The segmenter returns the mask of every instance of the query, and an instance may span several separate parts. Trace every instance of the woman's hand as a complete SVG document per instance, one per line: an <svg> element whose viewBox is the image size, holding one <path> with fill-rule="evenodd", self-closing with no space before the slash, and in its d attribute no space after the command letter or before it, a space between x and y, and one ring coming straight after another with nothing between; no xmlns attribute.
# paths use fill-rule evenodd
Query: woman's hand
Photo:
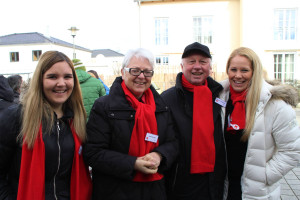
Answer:
<svg viewBox="0 0 300 200"><path fill-rule="evenodd" d="M142 157L138 157L135 164L134 169L146 174L153 174L157 173L158 168L160 164L162 158L160 154L156 152L151 152Z"/></svg>
<svg viewBox="0 0 300 200"><path fill-rule="evenodd" d="M147 154L142 158L145 160L150 161L154 163L154 168L158 168L162 159L161 155L159 153L155 152L152 152Z"/></svg>
<svg viewBox="0 0 300 200"><path fill-rule="evenodd" d="M138 157L135 163L134 168L136 170L141 172L145 174L153 174L157 173L158 168L154 166L156 166L157 165L153 162L148 160L143 159L146 157L144 156L142 157Z"/></svg>

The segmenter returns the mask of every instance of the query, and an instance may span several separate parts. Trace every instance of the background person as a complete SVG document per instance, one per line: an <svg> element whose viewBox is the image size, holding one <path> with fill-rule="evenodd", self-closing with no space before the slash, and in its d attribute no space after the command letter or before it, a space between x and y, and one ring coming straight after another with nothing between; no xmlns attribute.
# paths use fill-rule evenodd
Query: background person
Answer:
<svg viewBox="0 0 300 200"><path fill-rule="evenodd" d="M89 199L91 195L91 182L87 167L84 164L81 151L81 142L85 142L86 136L85 126L86 124L86 115L84 109L80 91L80 87L71 60L61 52L53 51L48 51L43 54L40 59L34 73L27 92L22 100L20 105L11 106L0 118L0 199L37 200L46 200L61 199L59 200Z"/></svg>
<svg viewBox="0 0 300 200"><path fill-rule="evenodd" d="M87 162L93 168L93 199L141 200L156 199L162 200L166 199L165 185L164 180L164 173L170 166L177 155L177 144L169 111L157 92L151 85L151 81L153 74L154 57L148 50L142 49L136 49L128 52L125 56L121 69L122 77L117 77L110 89L109 95L97 99L92 109L89 120L87 124L88 142L84 147L84 156Z"/></svg>
<svg viewBox="0 0 300 200"><path fill-rule="evenodd" d="M296 120L295 110L288 103L296 103L297 92L286 86L280 86L274 87L265 82L262 77L263 72L262 65L258 56L253 50L245 47L240 47L232 52L228 60L226 67L226 71L229 79L222 82L224 89L220 97L227 102L226 109L224 107L225 121L225 128L224 126L228 163L228 173L229 187L227 199L230 200L253 199L280 199L280 179L295 166L299 163L300 157L300 130Z"/></svg>
<svg viewBox="0 0 300 200"><path fill-rule="evenodd" d="M162 97L169 106L171 110L178 131L179 151L179 157L170 174L169 181L169 189L168 191L170 200L219 200L223 199L223 191L226 172L225 146L222 128L221 111L222 104L218 103L218 95L223 89L221 85L215 81L209 76L211 69L211 55L208 47L197 42L188 45L183 51L181 67L182 71L177 76L176 81L176 85L162 93Z"/></svg>
<svg viewBox="0 0 300 200"><path fill-rule="evenodd" d="M84 106L87 114L87 118L89 117L90 111L96 99L102 96L106 95L105 89L103 85L100 81L93 77L88 73L87 74L85 66L79 65L80 66L75 66L75 70L80 84L82 95Z"/></svg>
<svg viewBox="0 0 300 200"><path fill-rule="evenodd" d="M9 107L9 106L13 104L14 98L14 93L8 82L7 78L2 75L0 75L0 112L1 112L5 109Z"/></svg>
<svg viewBox="0 0 300 200"><path fill-rule="evenodd" d="M8 82L11 88L13 89L14 93L14 103L19 103L19 99L21 91L22 81L23 83L22 76L18 75L12 75L7 78L8 80Z"/></svg>
<svg viewBox="0 0 300 200"><path fill-rule="evenodd" d="M109 93L109 88L101 79L98 75L96 71L92 70L89 70L88 73L95 78L100 80L104 87L106 92L106 95L110 94Z"/></svg>

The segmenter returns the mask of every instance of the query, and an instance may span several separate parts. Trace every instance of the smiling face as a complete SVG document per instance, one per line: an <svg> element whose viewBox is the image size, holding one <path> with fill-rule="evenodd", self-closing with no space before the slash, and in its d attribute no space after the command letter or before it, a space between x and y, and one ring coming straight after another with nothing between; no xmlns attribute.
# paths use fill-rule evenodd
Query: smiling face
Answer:
<svg viewBox="0 0 300 200"><path fill-rule="evenodd" d="M54 110L62 110L62 106L67 100L70 96L73 90L74 86L74 80L72 70L68 63L65 61L61 62L59 62L55 64L50 68L43 74L43 92L45 97Z"/></svg>
<svg viewBox="0 0 300 200"><path fill-rule="evenodd" d="M244 56L236 55L231 60L227 71L230 84L234 90L234 91L239 92L241 92L248 88L250 82L252 77L253 72L251 63L249 59Z"/></svg>
<svg viewBox="0 0 300 200"><path fill-rule="evenodd" d="M137 99L140 99L143 94L150 86L152 77L145 77L143 73L142 73L138 76L134 76L124 69L121 70L121 71L124 82L127 87ZM130 61L127 67L128 68L137 68L144 71L145 70L153 70L153 68L147 59L141 57L139 58L135 58L137 57L133 56Z"/></svg>
<svg viewBox="0 0 300 200"><path fill-rule="evenodd" d="M182 58L182 63L181 65L182 71L185 77L191 84L196 85L203 85L205 81L209 75L211 70L211 59L203 55L197 54L193 54L183 59Z"/></svg>

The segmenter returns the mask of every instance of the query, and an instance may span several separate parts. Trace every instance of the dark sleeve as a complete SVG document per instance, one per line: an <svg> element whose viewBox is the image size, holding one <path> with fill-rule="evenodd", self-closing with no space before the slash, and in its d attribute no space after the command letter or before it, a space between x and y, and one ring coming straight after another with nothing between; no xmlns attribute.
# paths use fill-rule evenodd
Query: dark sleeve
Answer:
<svg viewBox="0 0 300 200"><path fill-rule="evenodd" d="M0 113L0 199L2 200L11 199L10 196L13 195L11 186L9 185L8 178L8 174L11 167L14 155L18 147L16 140L16 137L18 133L19 125L19 121L20 119L17 110L17 105L13 105L7 109L3 112Z"/></svg>
<svg viewBox="0 0 300 200"><path fill-rule="evenodd" d="M178 148L179 148L178 144L178 140L176 139L174 122L169 111L166 114L167 119L165 121L160 119L160 123L166 123L167 129L166 127L166 131L161 134L165 134L164 138L164 142L154 149L153 151L161 154L162 158L158 171L161 173L166 170L170 168L173 163L176 159L178 155Z"/></svg>
<svg viewBox="0 0 300 200"><path fill-rule="evenodd" d="M83 149L83 155L86 162L93 169L105 174L129 180L132 180L134 175L134 165L137 158L111 149L112 132L112 128L108 116L105 111L105 107L104 102L108 98L103 97L96 100L91 111L88 123L87 124L87 132L88 140Z"/></svg>

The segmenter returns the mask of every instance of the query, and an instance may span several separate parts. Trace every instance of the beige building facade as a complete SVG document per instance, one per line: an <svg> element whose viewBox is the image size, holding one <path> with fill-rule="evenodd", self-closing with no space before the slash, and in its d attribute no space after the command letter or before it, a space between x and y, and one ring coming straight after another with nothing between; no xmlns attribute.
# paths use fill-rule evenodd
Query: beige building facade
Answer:
<svg viewBox="0 0 300 200"><path fill-rule="evenodd" d="M282 82L294 82L300 79L300 36L299 32L300 18L299 12L300 6L300 0L205 0L139 0L135 0L139 8L139 34L140 46L152 50L156 58L156 66L160 67L158 69L179 66L181 59L181 55L185 46L196 41L209 46L213 59L213 75L215 79L220 80L226 78L225 68L227 59L232 50L241 46L245 46L254 50L260 57L266 72L265 78L271 80L276 79ZM176 71L181 71L180 66Z"/></svg>

